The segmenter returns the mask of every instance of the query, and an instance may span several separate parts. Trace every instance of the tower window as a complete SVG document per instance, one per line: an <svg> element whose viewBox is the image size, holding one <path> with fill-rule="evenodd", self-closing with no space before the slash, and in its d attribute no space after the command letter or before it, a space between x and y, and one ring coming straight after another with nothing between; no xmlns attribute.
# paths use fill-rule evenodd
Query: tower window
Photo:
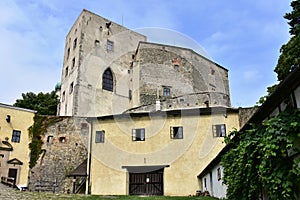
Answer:
<svg viewBox="0 0 300 200"><path fill-rule="evenodd" d="M75 49L77 45L77 38L75 38L73 44L73 49Z"/></svg>
<svg viewBox="0 0 300 200"><path fill-rule="evenodd" d="M76 67L75 66L75 58L73 58L72 61L72 68Z"/></svg>
<svg viewBox="0 0 300 200"><path fill-rule="evenodd" d="M110 68L109 68L105 70L103 74L102 81L102 87L104 90L113 91L113 79L112 70L111 72Z"/></svg>
<svg viewBox="0 0 300 200"><path fill-rule="evenodd" d="M163 96L170 96L170 87L163 87Z"/></svg>
<svg viewBox="0 0 300 200"><path fill-rule="evenodd" d="M113 51L113 47L114 45L113 41L107 40L107 50L108 52L112 52Z"/></svg>
<svg viewBox="0 0 300 200"><path fill-rule="evenodd" d="M96 131L95 139L95 143L104 143L105 139L105 131L103 130L99 131Z"/></svg>
<svg viewBox="0 0 300 200"><path fill-rule="evenodd" d="M73 91L74 86L74 82L73 81L70 85L69 91L70 95Z"/></svg>
<svg viewBox="0 0 300 200"><path fill-rule="evenodd" d="M68 67L66 67L65 72L65 77L69 76L68 75Z"/></svg>

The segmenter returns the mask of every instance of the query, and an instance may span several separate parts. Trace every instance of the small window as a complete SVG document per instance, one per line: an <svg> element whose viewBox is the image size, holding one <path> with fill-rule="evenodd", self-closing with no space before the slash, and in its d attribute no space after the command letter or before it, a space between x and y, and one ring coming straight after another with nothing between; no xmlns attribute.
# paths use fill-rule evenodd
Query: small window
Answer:
<svg viewBox="0 0 300 200"><path fill-rule="evenodd" d="M114 43L112 41L108 40L107 41L107 50L108 52L112 52L113 51Z"/></svg>
<svg viewBox="0 0 300 200"><path fill-rule="evenodd" d="M204 180L204 187L207 188L207 182L205 177Z"/></svg>
<svg viewBox="0 0 300 200"><path fill-rule="evenodd" d="M99 131L96 131L95 139L95 143L104 143L105 139L105 131L103 130Z"/></svg>
<svg viewBox="0 0 300 200"><path fill-rule="evenodd" d="M20 141L21 131L15 130L13 130L12 137L11 141L16 143L20 143Z"/></svg>
<svg viewBox="0 0 300 200"><path fill-rule="evenodd" d="M110 68L109 68L105 70L102 77L102 87L104 90L113 91L113 79L112 70L111 72Z"/></svg>
<svg viewBox="0 0 300 200"><path fill-rule="evenodd" d="M61 143L65 143L66 141L66 137L59 137L59 142Z"/></svg>
<svg viewBox="0 0 300 200"><path fill-rule="evenodd" d="M217 180L220 181L221 179L221 171L220 166L217 170Z"/></svg>
<svg viewBox="0 0 300 200"><path fill-rule="evenodd" d="M66 101L65 100L65 90L62 94L62 102Z"/></svg>
<svg viewBox="0 0 300 200"><path fill-rule="evenodd" d="M73 81L70 85L69 91L70 95L73 91L74 85Z"/></svg>
<svg viewBox="0 0 300 200"><path fill-rule="evenodd" d="M129 90L129 100L132 100L132 90Z"/></svg>
<svg viewBox="0 0 300 200"><path fill-rule="evenodd" d="M67 58L65 59L68 59L70 55L70 48L68 48L67 51Z"/></svg>
<svg viewBox="0 0 300 200"><path fill-rule="evenodd" d="M68 75L68 67L66 67L65 72L65 77L69 76Z"/></svg>
<svg viewBox="0 0 300 200"><path fill-rule="evenodd" d="M170 87L164 87L163 90L163 96L170 96Z"/></svg>
<svg viewBox="0 0 300 200"><path fill-rule="evenodd" d="M218 125L214 125L212 126L213 132L214 137L225 137L226 135L226 125L224 124L216 124Z"/></svg>
<svg viewBox="0 0 300 200"><path fill-rule="evenodd" d="M72 61L72 68L76 67L75 66L75 58L73 58Z"/></svg>
<svg viewBox="0 0 300 200"><path fill-rule="evenodd" d="M177 126L179 127L170 127L170 133L171 139L183 139L183 127L181 126Z"/></svg>
<svg viewBox="0 0 300 200"><path fill-rule="evenodd" d="M132 129L132 141L145 141L145 129L143 128L141 129Z"/></svg>
<svg viewBox="0 0 300 200"><path fill-rule="evenodd" d="M73 48L74 50L77 46L77 38L75 38L73 44Z"/></svg>
<svg viewBox="0 0 300 200"><path fill-rule="evenodd" d="M94 44L95 42L95 46L98 46L100 44L99 40L95 40Z"/></svg>
<svg viewBox="0 0 300 200"><path fill-rule="evenodd" d="M178 72L179 70L179 65L178 64L174 64L174 71Z"/></svg>
<svg viewBox="0 0 300 200"><path fill-rule="evenodd" d="M48 144L52 144L53 142L53 136L48 136L47 138L47 142Z"/></svg>

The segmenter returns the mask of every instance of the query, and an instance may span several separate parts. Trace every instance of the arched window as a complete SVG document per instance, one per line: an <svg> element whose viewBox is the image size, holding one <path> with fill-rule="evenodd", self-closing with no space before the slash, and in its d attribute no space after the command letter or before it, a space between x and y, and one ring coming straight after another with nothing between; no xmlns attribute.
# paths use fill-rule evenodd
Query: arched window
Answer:
<svg viewBox="0 0 300 200"><path fill-rule="evenodd" d="M112 70L111 72L110 68L109 68L105 70L103 74L102 81L102 89L110 91L113 91L113 79Z"/></svg>

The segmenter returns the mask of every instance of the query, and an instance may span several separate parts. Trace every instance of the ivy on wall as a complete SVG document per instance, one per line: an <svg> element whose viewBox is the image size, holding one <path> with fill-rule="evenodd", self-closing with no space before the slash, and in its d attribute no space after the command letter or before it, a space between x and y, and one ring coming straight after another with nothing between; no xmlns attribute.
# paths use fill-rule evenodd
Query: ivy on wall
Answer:
<svg viewBox="0 0 300 200"><path fill-rule="evenodd" d="M31 141L29 144L30 154L29 168L31 169L35 166L37 161L39 158L41 153L45 152L46 150L42 148L43 143L42 138L47 131L47 127L56 123L62 120L62 118L56 117L42 116L44 115L35 114L34 119L34 124L28 129L29 133L29 137Z"/></svg>
<svg viewBox="0 0 300 200"><path fill-rule="evenodd" d="M232 131L225 139L226 144L232 147L223 157L221 163L224 167L224 183L228 186L227 193L227 198L231 200L245 200L258 199L262 191L266 191L269 196L270 200L285 199L297 199L299 194L300 172L300 112L297 110L288 109L276 116L258 125L252 125L251 128L245 131Z"/></svg>

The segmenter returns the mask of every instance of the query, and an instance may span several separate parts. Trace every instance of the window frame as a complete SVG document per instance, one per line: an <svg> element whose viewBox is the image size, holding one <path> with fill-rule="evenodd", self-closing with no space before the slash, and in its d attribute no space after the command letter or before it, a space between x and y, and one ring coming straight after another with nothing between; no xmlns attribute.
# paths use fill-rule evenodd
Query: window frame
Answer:
<svg viewBox="0 0 300 200"><path fill-rule="evenodd" d="M216 125L212 125L212 130L214 138L215 137L225 137L226 135L226 124L214 124Z"/></svg>
<svg viewBox="0 0 300 200"><path fill-rule="evenodd" d="M132 129L132 141L141 141L141 142L145 141L145 128L134 128L136 129Z"/></svg>
<svg viewBox="0 0 300 200"><path fill-rule="evenodd" d="M113 73L110 68L108 68L103 72L102 79L102 89L105 90L113 92L114 90L114 80Z"/></svg>
<svg viewBox="0 0 300 200"><path fill-rule="evenodd" d="M21 131L19 130L13 130L12 135L11 142L18 143L20 143L21 135Z"/></svg>
<svg viewBox="0 0 300 200"><path fill-rule="evenodd" d="M103 130L99 130L101 131L96 131L95 136L95 143L104 143L105 141L105 131Z"/></svg>
<svg viewBox="0 0 300 200"><path fill-rule="evenodd" d="M171 87L167 86L163 86L163 96L168 97L172 96L171 95Z"/></svg>
<svg viewBox="0 0 300 200"><path fill-rule="evenodd" d="M113 52L114 50L114 42L110 40L107 40L107 47L106 48L107 52Z"/></svg>
<svg viewBox="0 0 300 200"><path fill-rule="evenodd" d="M170 138L173 139L182 139L184 138L183 133L183 126L170 126ZM180 131L181 129L181 133L180 135ZM177 130L177 131L175 130L176 128Z"/></svg>

